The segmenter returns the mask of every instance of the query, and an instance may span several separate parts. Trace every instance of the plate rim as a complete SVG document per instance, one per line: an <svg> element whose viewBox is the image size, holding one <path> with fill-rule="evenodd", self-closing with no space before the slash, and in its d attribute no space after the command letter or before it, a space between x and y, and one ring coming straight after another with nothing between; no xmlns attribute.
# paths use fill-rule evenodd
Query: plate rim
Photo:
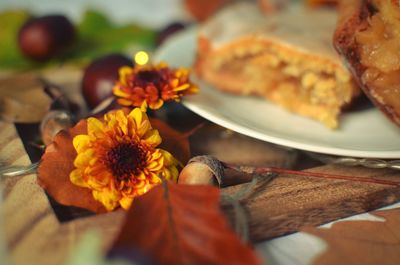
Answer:
<svg viewBox="0 0 400 265"><path fill-rule="evenodd" d="M279 138L265 134L246 129L243 125L237 124L233 124L229 121L224 119L219 118L205 110L190 102L182 101L182 102L187 108L206 119L219 125L226 128L250 137L270 143L282 146L288 148L298 149L302 151L306 151L330 155L343 156L362 158L391 159L396 159L400 158L400 151L372 151L348 149L333 147L311 145L304 143L288 140L283 138Z"/></svg>

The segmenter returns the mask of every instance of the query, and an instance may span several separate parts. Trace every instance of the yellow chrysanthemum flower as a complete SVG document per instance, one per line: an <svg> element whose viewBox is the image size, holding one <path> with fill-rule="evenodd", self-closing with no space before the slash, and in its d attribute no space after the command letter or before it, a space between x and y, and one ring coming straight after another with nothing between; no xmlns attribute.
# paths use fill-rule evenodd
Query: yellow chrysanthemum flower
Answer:
<svg viewBox="0 0 400 265"><path fill-rule="evenodd" d="M70 174L70 180L75 185L91 189L94 199L100 202L110 211L120 206L127 210L135 197L143 194L162 181L161 178L176 181L178 174L178 162L171 154L164 150L156 148L162 141L158 131L153 129L146 114L136 107L127 115L121 110L106 114L103 121L93 118L87 119L87 134L74 136L73 143L77 155L74 161L75 168Z"/></svg>
<svg viewBox="0 0 400 265"><path fill-rule="evenodd" d="M160 63L157 65L137 65L134 67L125 66L119 69L119 80L115 85L113 89L114 95L118 98L117 102L121 105L126 106L140 107L147 106L152 109L159 109L166 101L179 101L183 95L192 94L198 92L198 87L189 81L189 70L184 68L172 69L165 63Z"/></svg>

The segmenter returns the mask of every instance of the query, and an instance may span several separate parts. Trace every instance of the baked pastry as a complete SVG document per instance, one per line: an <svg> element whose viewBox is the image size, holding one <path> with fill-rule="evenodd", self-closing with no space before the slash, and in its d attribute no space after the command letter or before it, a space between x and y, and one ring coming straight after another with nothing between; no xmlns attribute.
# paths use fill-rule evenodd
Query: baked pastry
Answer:
<svg viewBox="0 0 400 265"><path fill-rule="evenodd" d="M186 9L195 19L199 21L203 21L209 17L213 14L219 9L226 4L232 1L233 0L204 0L200 1L196 0L184 0L183 2Z"/></svg>
<svg viewBox="0 0 400 265"><path fill-rule="evenodd" d="M247 2L238 2L223 10L204 23L199 31L197 56L194 66L195 73L203 80L224 91L245 95L254 95L266 98L290 111L318 120L330 128L338 127L338 117L343 107L351 102L353 98L359 94L359 89L353 80L349 71L343 65L332 44L332 37L336 24L336 11L332 9L308 9L299 4L293 4L266 15L262 13L256 4Z"/></svg>
<svg viewBox="0 0 400 265"><path fill-rule="evenodd" d="M339 7L340 16L334 38L335 47L348 63L348 65L365 94L396 124L400 127L400 5L399 1L381 0L356 0L352 1L342 1Z"/></svg>

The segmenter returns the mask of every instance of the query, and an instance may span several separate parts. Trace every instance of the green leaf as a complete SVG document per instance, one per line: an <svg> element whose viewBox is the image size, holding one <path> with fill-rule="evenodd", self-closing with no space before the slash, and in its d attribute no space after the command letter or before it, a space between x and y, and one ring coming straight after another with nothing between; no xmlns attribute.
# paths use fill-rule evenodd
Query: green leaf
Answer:
<svg viewBox="0 0 400 265"><path fill-rule="evenodd" d="M101 30L113 28L113 25L111 21L103 14L99 12L93 10L89 10L85 12L85 13L82 20L79 25L79 32L82 34L88 34L90 35L91 33L101 31Z"/></svg>
<svg viewBox="0 0 400 265"><path fill-rule="evenodd" d="M156 32L153 30L148 29L135 24L130 24L118 26L114 24L105 16L101 13L94 11L87 11L82 21L78 27L79 37L79 41L78 45L70 55L73 58L85 58L90 59L107 53L118 52L127 53L133 46L137 49L153 49L154 47Z"/></svg>
<svg viewBox="0 0 400 265"><path fill-rule="evenodd" d="M30 16L28 12L21 10L17 10L13 11L8 11L0 13L0 68L7 68L22 67L27 65L27 63L20 52L18 48L18 34L19 30L22 25Z"/></svg>

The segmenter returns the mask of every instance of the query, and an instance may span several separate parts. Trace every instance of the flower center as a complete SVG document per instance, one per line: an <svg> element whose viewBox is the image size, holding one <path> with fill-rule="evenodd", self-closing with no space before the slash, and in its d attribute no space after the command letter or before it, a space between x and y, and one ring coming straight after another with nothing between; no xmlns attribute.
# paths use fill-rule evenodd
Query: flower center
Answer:
<svg viewBox="0 0 400 265"><path fill-rule="evenodd" d="M145 167L146 157L146 153L141 147L134 143L120 143L109 151L107 152L106 157L106 163L118 181L128 180L132 175L137 175Z"/></svg>
<svg viewBox="0 0 400 265"><path fill-rule="evenodd" d="M136 79L139 85L141 86L145 86L150 83L152 83L156 85L160 83L162 78L158 71L152 70L144 70L139 72L138 71Z"/></svg>

